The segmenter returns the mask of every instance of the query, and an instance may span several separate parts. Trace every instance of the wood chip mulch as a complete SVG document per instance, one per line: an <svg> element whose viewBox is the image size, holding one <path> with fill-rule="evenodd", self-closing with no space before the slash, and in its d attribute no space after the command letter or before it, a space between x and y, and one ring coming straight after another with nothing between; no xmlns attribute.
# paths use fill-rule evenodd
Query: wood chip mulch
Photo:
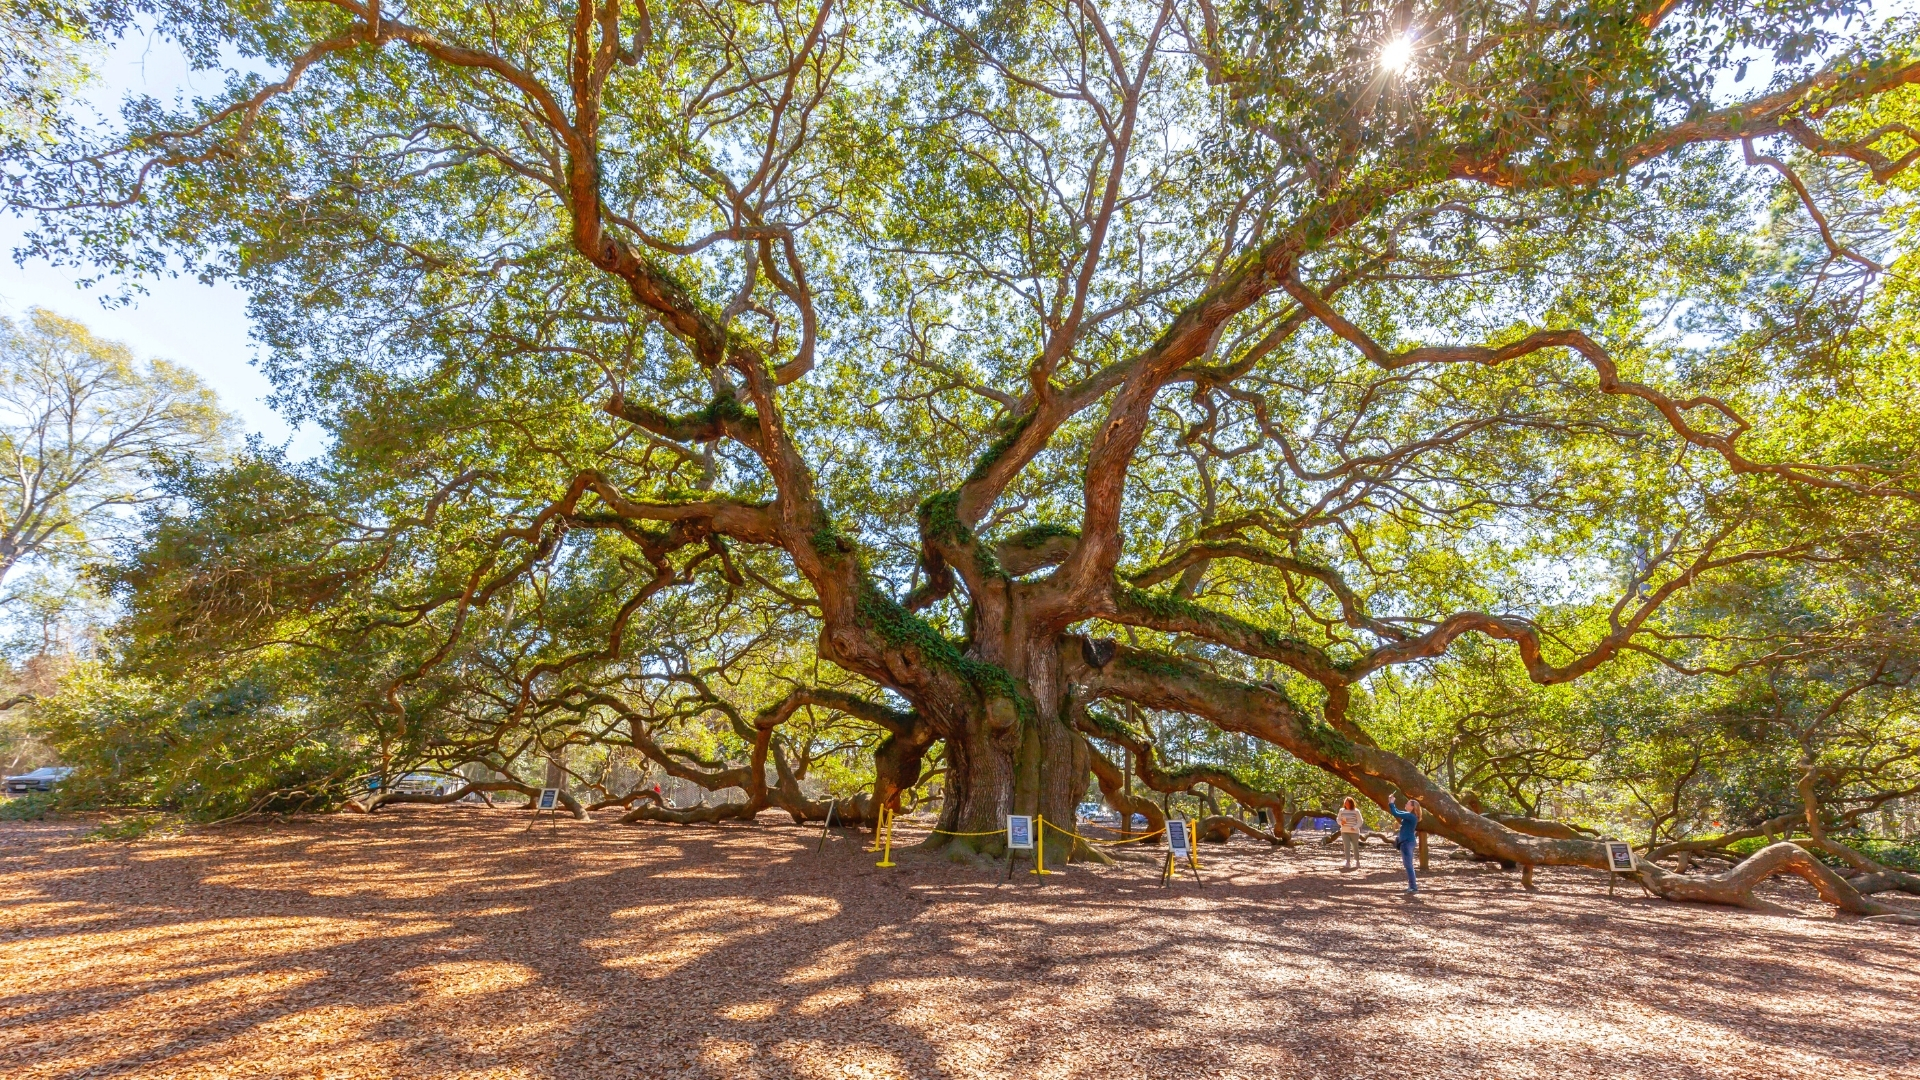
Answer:
<svg viewBox="0 0 1920 1080"><path fill-rule="evenodd" d="M613 1078L1116 1077L1373 1078L1920 1078L1920 931L1836 916L1797 881L1770 886L1765 896L1800 913L1789 917L1651 901L1629 884L1610 900L1603 874L1542 870L1533 894L1497 868L1437 859L1418 899L1405 899L1396 862L1375 846L1360 873L1343 873L1331 848L1276 850L1246 838L1202 849L1204 886L1159 887L1150 855L1001 884L998 870L895 850L899 868L877 869L860 836L834 835L816 855L819 830L777 825L687 828L564 821L527 832L524 811L403 806L377 815L223 827L137 842L81 842L90 821L0 825L0 1072L8 1076Z"/></svg>

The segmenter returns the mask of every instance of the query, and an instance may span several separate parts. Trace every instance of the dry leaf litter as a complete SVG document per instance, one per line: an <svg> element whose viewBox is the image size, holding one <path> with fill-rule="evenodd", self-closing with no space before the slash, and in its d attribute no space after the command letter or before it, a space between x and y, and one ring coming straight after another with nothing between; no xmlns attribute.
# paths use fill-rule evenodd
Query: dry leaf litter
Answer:
<svg viewBox="0 0 1920 1080"><path fill-rule="evenodd" d="M1438 858L1419 898L1405 898L1396 855L1374 846L1356 874L1328 847L1277 850L1246 838L1201 850L1203 880L1161 888L1151 852L1042 877L899 850L925 835L903 821L895 869L878 869L862 835L783 825L679 828L565 820L527 830L524 810L400 807L375 815L221 827L128 843L82 842L93 821L0 824L0 1070L10 1077L917 1078L1735 1078L1920 1079L1920 931L1837 917L1797 881L1768 886L1764 896L1797 912L1786 917L1649 900L1629 883L1609 899L1604 874L1542 870L1534 893L1497 868Z"/></svg>

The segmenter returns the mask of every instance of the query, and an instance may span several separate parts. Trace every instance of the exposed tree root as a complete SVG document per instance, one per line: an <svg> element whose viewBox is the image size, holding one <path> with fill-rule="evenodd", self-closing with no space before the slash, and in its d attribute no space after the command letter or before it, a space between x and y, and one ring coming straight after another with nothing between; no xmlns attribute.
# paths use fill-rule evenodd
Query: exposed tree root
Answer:
<svg viewBox="0 0 1920 1080"><path fill-rule="evenodd" d="M1004 833L997 832L979 836L960 836L935 832L915 846L915 850L928 853L975 855L998 858L1006 853Z"/></svg>
<svg viewBox="0 0 1920 1080"><path fill-rule="evenodd" d="M1904 925L1920 926L1920 914L1888 914L1865 916L1863 921Z"/></svg>

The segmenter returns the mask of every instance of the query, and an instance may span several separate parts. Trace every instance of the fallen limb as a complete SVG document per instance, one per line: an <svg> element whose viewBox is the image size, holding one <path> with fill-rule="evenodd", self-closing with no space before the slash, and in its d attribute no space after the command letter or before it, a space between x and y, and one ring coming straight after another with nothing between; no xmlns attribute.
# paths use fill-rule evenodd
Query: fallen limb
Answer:
<svg viewBox="0 0 1920 1080"><path fill-rule="evenodd" d="M668 808L663 805L640 804L618 819L623 824L645 821L679 824L710 824L730 820L752 820L764 806L749 800L678 809Z"/></svg>
<svg viewBox="0 0 1920 1080"><path fill-rule="evenodd" d="M1767 847L1726 872L1716 875L1685 875L1670 872L1643 857L1635 859L1640 878L1653 893L1669 900L1733 905L1761 911L1784 912L1782 908L1757 899L1752 890L1763 881L1781 874L1796 875L1814 886L1822 900L1853 914L1873 916L1920 916L1920 911L1910 911L1866 898L1853 885L1798 844L1784 840Z"/></svg>
<svg viewBox="0 0 1920 1080"><path fill-rule="evenodd" d="M1261 830L1239 819L1224 815L1209 815L1198 824L1198 835L1202 841L1212 843L1225 843L1235 830L1277 846L1287 846L1288 840L1274 833Z"/></svg>
<svg viewBox="0 0 1920 1080"><path fill-rule="evenodd" d="M345 805L354 812L371 813L386 805L402 804L446 805L457 802L469 794L502 791L512 791L527 795L531 799L537 799L541 789L516 781L470 781L459 788L439 795L421 792L376 791L361 799L349 799ZM559 792L559 801L576 820L591 820L588 809L564 789Z"/></svg>
<svg viewBox="0 0 1920 1080"><path fill-rule="evenodd" d="M1881 871L1846 878L1853 887L1863 895L1892 891L1899 891L1920 896L1920 876L1889 868Z"/></svg>

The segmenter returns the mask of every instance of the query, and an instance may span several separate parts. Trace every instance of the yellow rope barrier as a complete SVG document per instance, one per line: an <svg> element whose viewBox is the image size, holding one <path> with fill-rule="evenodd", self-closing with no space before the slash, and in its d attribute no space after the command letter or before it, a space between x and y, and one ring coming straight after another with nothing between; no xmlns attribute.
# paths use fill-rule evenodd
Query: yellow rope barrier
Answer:
<svg viewBox="0 0 1920 1080"><path fill-rule="evenodd" d="M1164 827L1138 837L1119 840L1105 840L1086 837L1070 829L1063 828L1056 823L1052 827L1057 831L1090 844L1115 846L1145 841L1161 835L1166 831ZM884 830L883 835L869 851L881 850L884 842L887 852L879 866L890 866L890 843L893 823L891 814L882 807L883 821L878 833ZM928 830L932 834L954 836L959 837L1004 835L1007 830L1001 829L973 832L936 829ZM1035 819L1039 829L1038 837L1040 844L1044 845L1044 829L1048 823L1043 815L1036 815ZM1042 864L1036 863L1034 873L1045 874L1053 873L1042 868Z"/></svg>
<svg viewBox="0 0 1920 1080"><path fill-rule="evenodd" d="M1056 823L1048 822L1051 827L1058 831L1090 843L1114 846L1144 841L1161 835L1165 832L1164 828L1136 837L1120 840L1105 840L1086 837L1060 826ZM973 836L1002 835L1007 831L1003 828L979 832L964 832L936 829L929 830L930 833L954 836ZM1042 816L1036 820L1045 820Z"/></svg>
<svg viewBox="0 0 1920 1080"><path fill-rule="evenodd" d="M930 833L954 836L979 836L1003 834L1007 831L1003 828L981 832L960 832L937 829L931 829Z"/></svg>

